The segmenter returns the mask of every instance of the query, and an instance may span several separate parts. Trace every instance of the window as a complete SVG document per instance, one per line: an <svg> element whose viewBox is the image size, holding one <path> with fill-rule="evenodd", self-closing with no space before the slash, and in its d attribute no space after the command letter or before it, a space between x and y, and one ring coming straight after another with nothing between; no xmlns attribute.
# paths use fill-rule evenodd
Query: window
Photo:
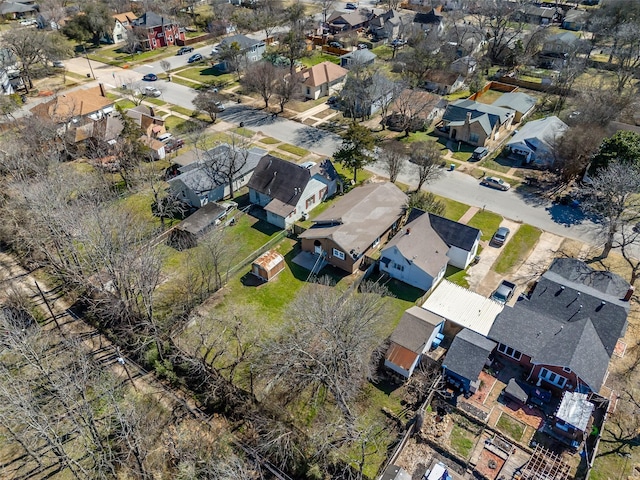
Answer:
<svg viewBox="0 0 640 480"><path fill-rule="evenodd" d="M334 248L333 251L333 256L341 260L344 260L345 258L345 253L339 250Z"/></svg>
<svg viewBox="0 0 640 480"><path fill-rule="evenodd" d="M399 263L394 263L392 267L400 271L404 271L404 265L398 264Z"/></svg>
<svg viewBox="0 0 640 480"><path fill-rule="evenodd" d="M479 135L475 133L470 133L469 137L469 141L473 143L477 143L479 139Z"/></svg>
<svg viewBox="0 0 640 480"><path fill-rule="evenodd" d="M327 186L326 188L325 186L319 193L319 199L324 199L326 197L328 190Z"/></svg>
<svg viewBox="0 0 640 480"><path fill-rule="evenodd" d="M306 209L308 210L310 206L314 205L315 203L315 194L306 199Z"/></svg>
<svg viewBox="0 0 640 480"><path fill-rule="evenodd" d="M379 237L373 242L372 247L377 247L380 243L380 237Z"/></svg>
<svg viewBox="0 0 640 480"><path fill-rule="evenodd" d="M571 369L567 367L563 367L562 370L563 368L563 372L570 373L571 373Z"/></svg>
<svg viewBox="0 0 640 480"><path fill-rule="evenodd" d="M168 42L173 42L173 38L172 35L169 35L167 38Z"/></svg>
<svg viewBox="0 0 640 480"><path fill-rule="evenodd" d="M156 44L156 40L155 38L153 39L152 40L153 47L156 47L157 43Z"/></svg>
<svg viewBox="0 0 640 480"><path fill-rule="evenodd" d="M503 344L499 344L497 348L499 352L516 360L520 360L522 355L522 353L514 349L513 348Z"/></svg>
<svg viewBox="0 0 640 480"><path fill-rule="evenodd" d="M563 388L567 382L566 378L551 371L545 368L541 368L539 375L539 379L540 378L550 383L559 387L559 388Z"/></svg>
<svg viewBox="0 0 640 480"><path fill-rule="evenodd" d="M122 41L123 40L123 36L122 34L118 34L116 37L117 42L118 41Z"/></svg>

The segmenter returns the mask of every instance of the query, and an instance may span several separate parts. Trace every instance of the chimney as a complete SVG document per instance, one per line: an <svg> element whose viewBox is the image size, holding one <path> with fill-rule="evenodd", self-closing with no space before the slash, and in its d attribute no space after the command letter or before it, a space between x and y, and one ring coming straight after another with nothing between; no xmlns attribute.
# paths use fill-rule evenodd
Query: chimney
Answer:
<svg viewBox="0 0 640 480"><path fill-rule="evenodd" d="M465 123L468 124L470 124L471 120L472 114L471 112L467 112L466 117Z"/></svg>
<svg viewBox="0 0 640 480"><path fill-rule="evenodd" d="M99 83L100 94L101 96L106 98L106 92L102 83Z"/></svg>
<svg viewBox="0 0 640 480"><path fill-rule="evenodd" d="M630 300L634 293L634 289L635 290L633 286L630 286L630 287L625 295L623 299L623 301L627 302L630 301Z"/></svg>

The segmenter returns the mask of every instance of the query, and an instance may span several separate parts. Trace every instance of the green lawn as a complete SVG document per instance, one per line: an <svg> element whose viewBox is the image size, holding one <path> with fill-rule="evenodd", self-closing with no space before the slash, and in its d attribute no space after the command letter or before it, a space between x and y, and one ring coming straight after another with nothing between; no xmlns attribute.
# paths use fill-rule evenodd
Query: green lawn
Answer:
<svg viewBox="0 0 640 480"><path fill-rule="evenodd" d="M457 160L465 162L469 160L471 158L472 152L466 152L461 150L453 153L452 156Z"/></svg>
<svg viewBox="0 0 640 480"><path fill-rule="evenodd" d="M310 153L309 152L309 151L300 147L294 145L288 144L284 144L280 145L277 147L278 149L297 156L301 157L305 156Z"/></svg>
<svg viewBox="0 0 640 480"><path fill-rule="evenodd" d="M190 80L179 78L175 76L172 77L172 82L175 83L195 89L200 88L202 84L190 81Z"/></svg>
<svg viewBox="0 0 640 480"><path fill-rule="evenodd" d="M198 128L199 124L193 121L184 119L173 115L168 116L170 117L165 118L165 128L173 133L174 131L179 134L183 134Z"/></svg>
<svg viewBox="0 0 640 480"><path fill-rule="evenodd" d="M239 127L232 130L232 131L238 135L248 138L252 138L255 134L256 133L251 130L243 127Z"/></svg>
<svg viewBox="0 0 640 480"><path fill-rule="evenodd" d="M499 164L494 158L487 158L480 163L481 166L488 169L503 173L507 173L511 167L506 165Z"/></svg>
<svg viewBox="0 0 640 480"><path fill-rule="evenodd" d="M334 166L341 177L346 183L348 186L353 179L353 169L345 169L341 164L336 162ZM361 184L373 176L373 174L367 170L363 169L357 170L356 184Z"/></svg>
<svg viewBox="0 0 640 480"><path fill-rule="evenodd" d="M466 270L460 269L451 265L447 265L447 268L445 274L445 278L449 281L465 288L469 288L469 284L467 278L467 274Z"/></svg>
<svg viewBox="0 0 640 480"><path fill-rule="evenodd" d="M379 59L384 60L391 60L393 53L393 49L391 46L387 45L382 45L380 46L375 48L371 50L371 51L377 55Z"/></svg>
<svg viewBox="0 0 640 480"><path fill-rule="evenodd" d="M525 429L525 425L519 421L512 417L504 413L502 413L496 425L496 428L509 437L516 441L520 441Z"/></svg>
<svg viewBox="0 0 640 480"><path fill-rule="evenodd" d="M236 81L236 74L224 73L217 69L211 66L201 66L199 67L192 67L182 70L174 72L173 76L178 76L198 82L214 85L225 85L225 89L229 87Z"/></svg>
<svg viewBox="0 0 640 480"><path fill-rule="evenodd" d="M124 110L128 110L132 108L136 107L136 104L130 100L126 99L122 99L118 101L117 100L117 105L124 109Z"/></svg>
<svg viewBox="0 0 640 480"><path fill-rule="evenodd" d="M471 454L474 444L474 438L472 434L465 429L457 425L454 425L451 432L449 439L452 448L461 458L468 459Z"/></svg>
<svg viewBox="0 0 640 480"><path fill-rule="evenodd" d="M181 106L175 105L170 107L171 111L179 113L183 115L190 116L194 116L198 113L194 111L183 107Z"/></svg>
<svg viewBox="0 0 640 480"><path fill-rule="evenodd" d="M287 103L286 108L300 113L304 112L327 101L327 97L321 97L315 100L311 100L301 101L293 100Z"/></svg>
<svg viewBox="0 0 640 480"><path fill-rule="evenodd" d="M167 105L165 104L168 103L164 101L157 98L153 98L149 97L145 99L145 101L154 105L161 106Z"/></svg>
<svg viewBox="0 0 640 480"><path fill-rule="evenodd" d="M467 224L472 227L477 228L482 231L482 240L489 241L496 230L497 230L503 218L499 215L485 210L486 211L478 211Z"/></svg>
<svg viewBox="0 0 640 480"><path fill-rule="evenodd" d="M266 145L273 145L281 143L281 141L271 137L266 137L261 139L258 141Z"/></svg>
<svg viewBox="0 0 640 480"><path fill-rule="evenodd" d="M542 232L540 229L526 224L523 224L513 236L510 242L505 245L501 253L492 268L498 273L503 274L508 273L511 269L517 266L524 261L537 242Z"/></svg>
<svg viewBox="0 0 640 480"><path fill-rule="evenodd" d="M448 198L435 195L438 201L442 202L445 206L445 211L444 216L449 219L457 221L467 212L470 206L457 201Z"/></svg>
<svg viewBox="0 0 640 480"><path fill-rule="evenodd" d="M319 51L315 51L312 55L307 57L303 57L300 61L305 67L310 67L326 61L333 63L338 64L340 63L340 59L336 56L323 53Z"/></svg>

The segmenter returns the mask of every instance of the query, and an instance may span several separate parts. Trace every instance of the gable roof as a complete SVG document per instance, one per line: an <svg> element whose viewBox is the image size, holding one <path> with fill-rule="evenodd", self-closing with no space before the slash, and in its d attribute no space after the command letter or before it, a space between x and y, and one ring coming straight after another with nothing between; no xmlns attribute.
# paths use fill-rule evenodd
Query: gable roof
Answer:
<svg viewBox="0 0 640 480"><path fill-rule="evenodd" d="M320 86L326 83L330 83L346 76L349 71L331 62L326 61L303 70L300 73L304 80L304 85L316 87Z"/></svg>
<svg viewBox="0 0 640 480"><path fill-rule="evenodd" d="M377 57L375 53L368 49L359 49L348 53L341 56L340 59L351 59L352 62L367 63L376 59Z"/></svg>
<svg viewBox="0 0 640 480"><path fill-rule="evenodd" d="M483 335L487 335L492 328L494 322L499 313L503 310L504 305L443 279L422 305L423 308L449 321Z"/></svg>
<svg viewBox="0 0 640 480"><path fill-rule="evenodd" d="M448 246L454 246L462 249L466 251L471 251L476 241L481 233L479 229L460 223L432 213L428 213L429 220L433 228Z"/></svg>
<svg viewBox="0 0 640 480"><path fill-rule="evenodd" d="M5 1L0 4L0 14L3 15L17 13L24 13L36 10L35 5L26 5L19 2L15 2Z"/></svg>
<svg viewBox="0 0 640 480"><path fill-rule="evenodd" d="M563 32L553 35L549 36L544 42L544 44L548 44L561 43L567 46L571 47L576 46L579 40L575 34L568 32Z"/></svg>
<svg viewBox="0 0 640 480"><path fill-rule="evenodd" d="M486 134L488 134L492 131L496 124L504 124L515 112L511 109L483 104L472 100L462 99L448 105L443 115L443 120L447 122L452 126L459 126L464 125L468 114L470 114L470 123L479 122Z"/></svg>
<svg viewBox="0 0 640 480"><path fill-rule="evenodd" d="M239 45L241 50L247 50L257 45L263 44L262 41L252 39L244 35L240 34L237 34L232 36L224 38L220 43L220 45L230 45L236 43Z"/></svg>
<svg viewBox="0 0 640 480"><path fill-rule="evenodd" d="M390 341L395 343L414 352L418 353L422 353L422 348L431 336L435 328L439 326L442 322L441 318L434 315L430 312L418 306L412 306L404 312L396 328L390 337Z"/></svg>
<svg viewBox="0 0 640 480"><path fill-rule="evenodd" d="M414 363L420 355L420 353L415 352L394 342L391 342L384 359L407 371Z"/></svg>
<svg viewBox="0 0 640 480"><path fill-rule="evenodd" d="M335 11L331 14L327 20L327 23L332 24L344 24L348 25L352 27L365 23L371 19L375 15L371 13L365 13L359 10L357 11L344 12L340 11Z"/></svg>
<svg viewBox="0 0 640 480"><path fill-rule="evenodd" d="M113 18L121 23L130 22L132 22L138 18L133 12L129 11L130 12L126 12L112 15L112 19Z"/></svg>
<svg viewBox="0 0 640 480"><path fill-rule="evenodd" d="M493 102L492 105L498 107L502 107L514 110L522 114L525 114L535 107L537 101L536 98L521 92L507 92L502 95Z"/></svg>
<svg viewBox="0 0 640 480"><path fill-rule="evenodd" d="M572 273L582 262L568 258L572 261L551 264L555 271L548 270L539 280L529 298L519 298L514 307L507 307L498 315L488 335L492 339L509 346L532 358L533 363L570 367L592 390L598 391L602 385L610 359L618 339L625 334L629 304L616 298L621 286L609 284L617 294L603 293L582 281L589 282L590 275L571 281L562 275L574 278ZM600 288L609 289L597 282Z"/></svg>
<svg viewBox="0 0 640 480"><path fill-rule="evenodd" d="M137 26L143 26L149 28L166 25L165 26L173 25L175 23L173 19L155 13L150 11L147 11L141 16L133 20L133 24Z"/></svg>
<svg viewBox="0 0 640 480"><path fill-rule="evenodd" d="M562 22L565 23L582 22L588 19L590 13L584 10L579 10L574 8L567 11Z"/></svg>
<svg viewBox="0 0 640 480"><path fill-rule="evenodd" d="M229 153L231 148L228 144L221 144L207 151L204 156L204 159L179 168L180 174L167 182L171 185L181 183L191 190L197 193L207 192L221 185L226 184L227 179L222 176L218 176L215 171L212 170L212 166L220 165L221 169L230 159ZM255 169L262 157L266 154L265 150L253 147L247 151L247 160L241 171L236 174L237 177L241 177Z"/></svg>
<svg viewBox="0 0 640 480"><path fill-rule="evenodd" d="M392 182L373 183L354 188L313 220L314 225L301 234L299 238L329 238L351 255L358 255L364 253L366 249L403 215L408 197L396 186Z"/></svg>
<svg viewBox="0 0 640 480"><path fill-rule="evenodd" d="M518 144L523 144L535 152L542 145L550 149L553 143L557 137L566 131L569 127L556 116L552 116L541 119L528 122L513 135L506 145L509 146L514 146Z"/></svg>
<svg viewBox="0 0 640 480"><path fill-rule="evenodd" d="M432 8L429 12L425 13L416 13L414 19L414 23L425 24L440 24L443 19L440 9Z"/></svg>
<svg viewBox="0 0 640 480"><path fill-rule="evenodd" d="M95 87L84 89L80 89L65 93L57 96L48 101L35 106L30 111L35 115L41 117L47 117L57 122L71 120L71 117L80 116L84 116L98 111L106 107L113 105L114 101L106 97L103 86L101 84Z"/></svg>
<svg viewBox="0 0 640 480"><path fill-rule="evenodd" d="M176 227L176 229L188 232L196 236L207 230L212 225L226 212L226 209L214 202L210 202L205 205L188 217L179 223Z"/></svg>
<svg viewBox="0 0 640 480"><path fill-rule="evenodd" d="M490 353L495 348L497 344L483 336L464 327L461 332L456 335L447 353L443 363L443 368L459 375L464 378L475 381L481 372Z"/></svg>

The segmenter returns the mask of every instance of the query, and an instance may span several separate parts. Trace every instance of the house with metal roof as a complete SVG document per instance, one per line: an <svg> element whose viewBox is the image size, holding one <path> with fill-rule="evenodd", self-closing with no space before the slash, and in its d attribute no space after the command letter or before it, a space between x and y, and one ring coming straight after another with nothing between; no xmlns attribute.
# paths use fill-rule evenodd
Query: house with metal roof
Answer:
<svg viewBox="0 0 640 480"><path fill-rule="evenodd" d="M335 195L338 188L338 174L330 160L326 159L320 162L309 162L298 164L269 155L265 155L260 160L248 184L250 203L263 208L268 222L283 229L289 228L295 222L302 218L306 218L309 212L318 206L325 200Z"/></svg>
<svg viewBox="0 0 640 480"><path fill-rule="evenodd" d="M448 105L443 115L442 120L437 126L436 132L454 141L460 141L476 146L486 146L489 142L494 141L507 134L515 118L515 113L513 109L484 104L468 99L461 99Z"/></svg>
<svg viewBox="0 0 640 480"><path fill-rule="evenodd" d="M349 273L357 271L366 255L380 248L390 236L398 231L406 212L407 195L392 183L388 182L364 185L353 189L319 215L313 219L313 226L300 235L302 250L323 258L325 262Z"/></svg>
<svg viewBox="0 0 640 480"><path fill-rule="evenodd" d="M506 144L505 147L511 155L522 158L523 163L531 164L530 163L545 167L552 165L555 161L553 151L555 142L568 130L568 126L556 116L552 116L528 122L513 135Z"/></svg>
<svg viewBox="0 0 640 480"><path fill-rule="evenodd" d="M537 102L536 98L521 92L513 91L515 92L507 92L502 95L493 102L492 105L497 107L501 107L514 110L514 123L519 123L533 111Z"/></svg>
<svg viewBox="0 0 640 480"><path fill-rule="evenodd" d="M419 209L413 209L410 213L404 228L388 242L381 252L380 269L391 277L420 289L428 291L435 287L443 277L449 264L462 269L466 268L476 255L481 234L480 230Z"/></svg>
<svg viewBox="0 0 640 480"><path fill-rule="evenodd" d="M489 340L485 336L475 332L467 328L463 328L454 338L447 352L442 366L444 375L447 381L457 387L460 391L474 393L479 387L479 382L478 377L488 360L489 356L496 346L496 342Z"/></svg>
<svg viewBox="0 0 640 480"><path fill-rule="evenodd" d="M528 380L546 388L558 391L565 390L584 392L598 392L604 383L607 375L609 362L619 340L626 331L630 296L633 291L624 279L610 272L596 270L579 260L568 258L557 258L542 276L528 296L521 296L513 307L505 307L498 315L486 336L498 343L496 352L502 359L518 363L528 371Z"/></svg>
<svg viewBox="0 0 640 480"><path fill-rule="evenodd" d="M410 377L424 354L430 350L434 344L443 327L443 319L418 306L413 306L405 311L393 333L390 337L390 345L385 356L385 366L406 378Z"/></svg>
<svg viewBox="0 0 640 480"><path fill-rule="evenodd" d="M199 208L211 202L218 201L229 195L231 189L228 183L228 171L235 170L233 183L234 191L246 185L250 180L260 160L266 155L266 151L258 148L242 149L232 152L232 147L227 144L221 144L205 152L202 159L198 161L179 168L179 174L168 181L171 190L176 197L194 207Z"/></svg>

